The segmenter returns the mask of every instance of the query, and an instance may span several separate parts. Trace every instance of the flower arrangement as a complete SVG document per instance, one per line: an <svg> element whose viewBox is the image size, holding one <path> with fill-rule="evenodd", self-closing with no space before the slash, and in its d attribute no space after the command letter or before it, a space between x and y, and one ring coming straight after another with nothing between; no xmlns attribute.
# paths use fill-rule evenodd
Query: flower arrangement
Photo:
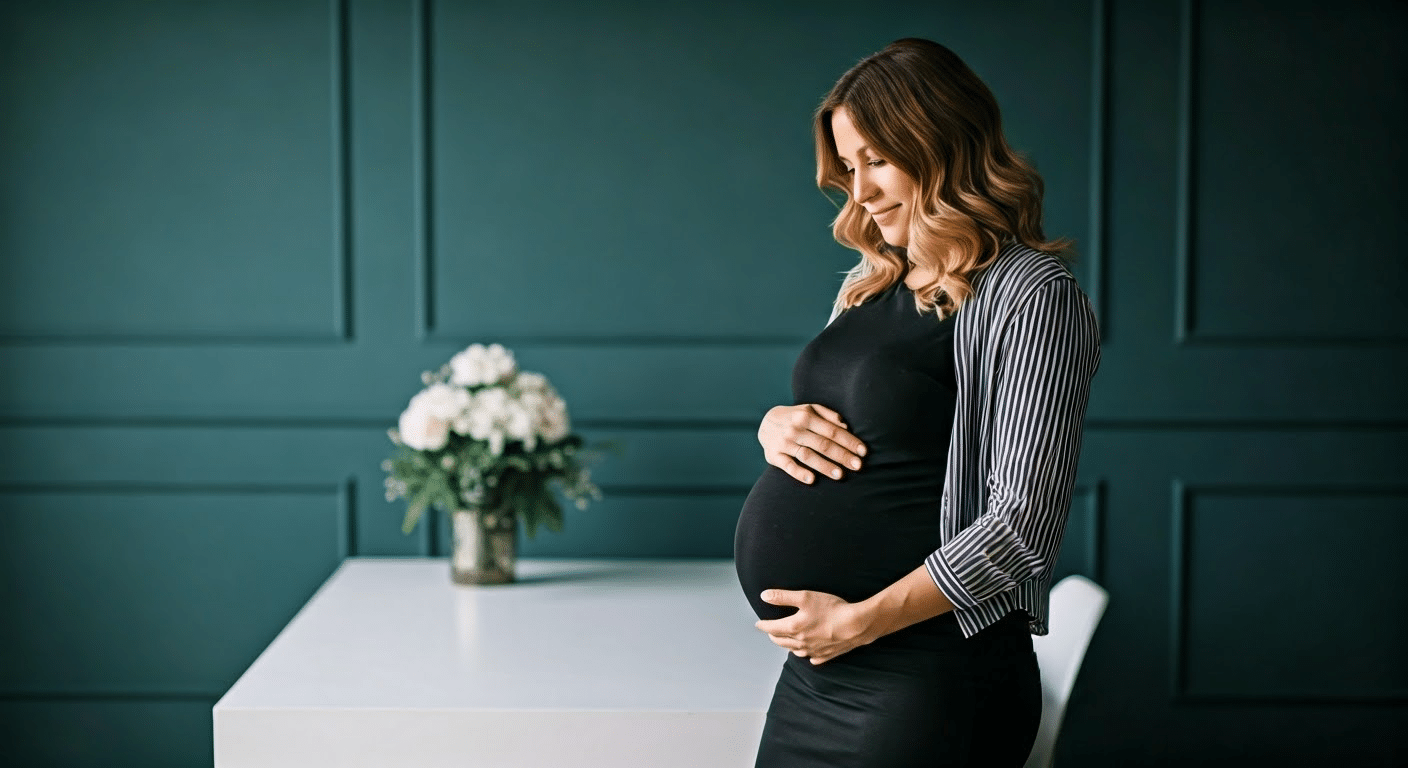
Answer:
<svg viewBox="0 0 1408 768"><path fill-rule="evenodd" d="M494 510L525 522L528 535L533 537L539 524L557 532L563 526L562 509L548 486L555 485L580 509L586 508L589 499L601 500L601 491L593 484L587 462L596 457L597 450L583 447L582 438L571 433L566 404L542 374L519 370L512 352L497 344L471 344L438 370L422 372L423 389L412 398L389 437L396 446L395 455L383 462L387 500L408 499L402 533L410 534L428 506L451 512L464 509Z"/></svg>

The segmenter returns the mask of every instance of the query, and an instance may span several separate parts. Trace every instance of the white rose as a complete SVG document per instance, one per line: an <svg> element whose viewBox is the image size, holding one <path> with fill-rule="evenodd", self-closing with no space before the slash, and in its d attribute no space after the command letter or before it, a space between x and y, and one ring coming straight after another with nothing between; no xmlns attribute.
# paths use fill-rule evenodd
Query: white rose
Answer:
<svg viewBox="0 0 1408 768"><path fill-rule="evenodd" d="M422 392L413 397L407 408L400 416L398 424L399 436L404 444L415 450L438 450L444 447L448 441L449 427L447 422L438 418L432 413Z"/></svg>
<svg viewBox="0 0 1408 768"><path fill-rule="evenodd" d="M546 442L556 442L566 437L570 430L570 421L565 402L560 398L553 395L546 403L537 427L539 433Z"/></svg>
<svg viewBox="0 0 1408 768"><path fill-rule="evenodd" d="M486 440L494 425L493 417L481 410L475 409L469 412L463 417L455 422L454 428L457 433L467 435L476 440Z"/></svg>
<svg viewBox="0 0 1408 768"><path fill-rule="evenodd" d="M477 440L489 440L491 434L500 423L506 397L501 388L483 389L473 395L471 403L454 423L456 433L468 435Z"/></svg>
<svg viewBox="0 0 1408 768"><path fill-rule="evenodd" d="M514 439L523 441L526 450L532 450L535 445L534 420L521 402L511 401L507 407L504 422L504 429L508 436Z"/></svg>
<svg viewBox="0 0 1408 768"><path fill-rule="evenodd" d="M425 406L434 417L442 421L451 422L461 416L471 406L472 396L468 391L460 387L442 383L437 383L430 386L419 395L424 398Z"/></svg>
<svg viewBox="0 0 1408 768"><path fill-rule="evenodd" d="M485 349L482 344L475 344L471 345L464 350L454 355L449 363L451 370L451 383L463 386L475 386L485 383L484 358Z"/></svg>
<svg viewBox="0 0 1408 768"><path fill-rule="evenodd" d="M487 368L491 376L490 382L500 382L505 381L513 377L517 370L517 365L513 353L501 345L496 343L488 347L486 353Z"/></svg>
<svg viewBox="0 0 1408 768"><path fill-rule="evenodd" d="M540 420L542 415L545 410L548 400L542 392L538 391L527 391L521 393L517 399L519 407L526 412L535 423Z"/></svg>
<svg viewBox="0 0 1408 768"><path fill-rule="evenodd" d="M516 385L520 390L527 391L542 391L548 389L548 381L545 376L539 373L525 371L518 374L515 380Z"/></svg>
<svg viewBox="0 0 1408 768"><path fill-rule="evenodd" d="M474 395L473 410L477 412L481 412L487 417L495 421L502 421L507 412L509 401L509 395L503 388L497 387L482 389Z"/></svg>
<svg viewBox="0 0 1408 768"><path fill-rule="evenodd" d="M449 363L451 370L451 382L463 386L477 386L502 382L512 377L518 368L513 353L499 344L492 344L487 347L476 342L454 356Z"/></svg>

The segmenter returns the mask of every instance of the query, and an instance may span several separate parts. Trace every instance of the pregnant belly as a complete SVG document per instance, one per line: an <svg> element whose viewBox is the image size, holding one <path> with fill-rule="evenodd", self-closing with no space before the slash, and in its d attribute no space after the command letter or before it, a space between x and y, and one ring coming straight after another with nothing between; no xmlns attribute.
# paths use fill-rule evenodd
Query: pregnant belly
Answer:
<svg viewBox="0 0 1408 768"><path fill-rule="evenodd" d="M759 596L764 589L813 590L835 595L850 602L865 600L919 566L940 544L940 501L943 471L930 466L871 466L840 481L819 478L811 485L798 482L779 468L769 466L752 488L740 512L735 538L734 556L739 583L757 616L769 620L792 614L795 608L764 603Z"/></svg>

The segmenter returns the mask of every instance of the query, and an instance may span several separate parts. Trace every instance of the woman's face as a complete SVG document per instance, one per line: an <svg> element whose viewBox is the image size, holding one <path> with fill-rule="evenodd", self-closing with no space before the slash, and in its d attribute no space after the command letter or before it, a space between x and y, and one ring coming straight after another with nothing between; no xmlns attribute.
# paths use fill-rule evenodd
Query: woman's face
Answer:
<svg viewBox="0 0 1408 768"><path fill-rule="evenodd" d="M875 221L887 243L899 247L908 247L908 240L911 205L916 185L912 178L868 147L866 141L854 127L844 107L838 107L832 112L831 123L837 153L850 178L850 192L853 200L864 208Z"/></svg>

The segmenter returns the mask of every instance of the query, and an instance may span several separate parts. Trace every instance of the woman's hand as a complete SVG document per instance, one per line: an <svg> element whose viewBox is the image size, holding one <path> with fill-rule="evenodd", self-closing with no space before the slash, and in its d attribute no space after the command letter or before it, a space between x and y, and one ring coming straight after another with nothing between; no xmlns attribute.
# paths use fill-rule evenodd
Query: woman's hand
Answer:
<svg viewBox="0 0 1408 768"><path fill-rule="evenodd" d="M800 482L809 483L813 482L813 470L838 480L842 477L843 469L858 470L866 450L864 444L846 430L846 425L835 411L817 404L804 404L792 406L776 406L768 411L759 427L758 439L763 448L767 462L785 471Z"/></svg>
<svg viewBox="0 0 1408 768"><path fill-rule="evenodd" d="M776 605L797 606L798 612L781 619L757 621L754 626L768 634L773 643L789 650L795 655L808 659L816 666L873 640L869 635L869 616L863 604L849 603L836 596L816 591L768 589L762 593L763 601Z"/></svg>

